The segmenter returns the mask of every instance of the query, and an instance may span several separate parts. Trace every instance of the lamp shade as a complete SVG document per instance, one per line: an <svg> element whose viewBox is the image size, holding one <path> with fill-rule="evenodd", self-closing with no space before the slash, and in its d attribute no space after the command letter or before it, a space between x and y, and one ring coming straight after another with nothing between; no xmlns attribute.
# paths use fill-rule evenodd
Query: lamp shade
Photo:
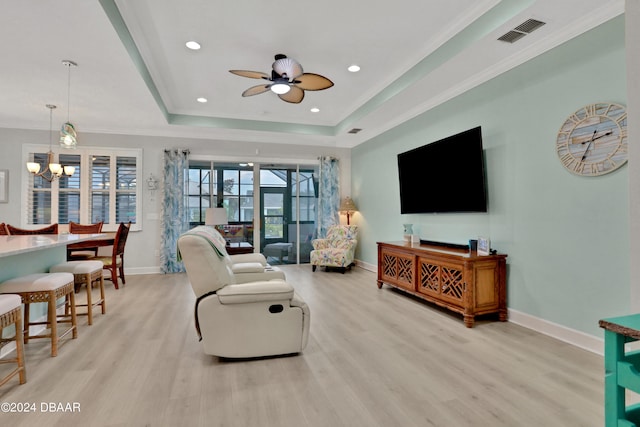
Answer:
<svg viewBox="0 0 640 427"><path fill-rule="evenodd" d="M205 214L205 225L215 225L228 224L228 220L227 213L226 209L222 207L218 208L207 208Z"/></svg>
<svg viewBox="0 0 640 427"><path fill-rule="evenodd" d="M357 208L351 197L345 197L342 201L339 210L342 212L349 212L349 213L357 211Z"/></svg>
<svg viewBox="0 0 640 427"><path fill-rule="evenodd" d="M62 174L63 170L63 168L61 164L57 163L50 163L49 166L49 170L55 175L59 176Z"/></svg>
<svg viewBox="0 0 640 427"><path fill-rule="evenodd" d="M40 165L39 163L31 162L27 162L27 168L30 173L37 174L40 170Z"/></svg>

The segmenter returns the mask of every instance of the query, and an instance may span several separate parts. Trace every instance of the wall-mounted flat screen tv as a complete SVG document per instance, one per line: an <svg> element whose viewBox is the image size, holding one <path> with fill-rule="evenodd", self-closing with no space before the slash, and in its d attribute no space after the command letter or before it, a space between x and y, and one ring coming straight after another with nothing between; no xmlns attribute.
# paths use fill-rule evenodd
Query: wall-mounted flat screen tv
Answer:
<svg viewBox="0 0 640 427"><path fill-rule="evenodd" d="M479 126L403 153L398 154L398 163L401 209L401 214L426 213L487 212L487 193L481 127Z"/></svg>

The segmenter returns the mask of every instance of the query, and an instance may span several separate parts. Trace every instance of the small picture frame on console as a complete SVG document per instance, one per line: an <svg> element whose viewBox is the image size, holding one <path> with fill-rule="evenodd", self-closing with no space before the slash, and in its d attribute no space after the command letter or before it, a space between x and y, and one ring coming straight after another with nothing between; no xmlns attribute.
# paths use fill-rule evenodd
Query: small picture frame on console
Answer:
<svg viewBox="0 0 640 427"><path fill-rule="evenodd" d="M478 237L477 250L477 254L480 255L489 255L490 253L490 241L488 238L484 237Z"/></svg>

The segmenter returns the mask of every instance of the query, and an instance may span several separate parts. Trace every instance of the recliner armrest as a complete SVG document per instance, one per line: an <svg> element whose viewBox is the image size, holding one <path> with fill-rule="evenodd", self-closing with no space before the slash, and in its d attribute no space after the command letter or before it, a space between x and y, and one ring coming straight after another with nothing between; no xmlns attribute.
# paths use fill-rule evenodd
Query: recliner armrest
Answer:
<svg viewBox="0 0 640 427"><path fill-rule="evenodd" d="M231 269L234 274L243 273L257 273L265 271L265 266L258 262L245 262L241 263L234 263L231 265Z"/></svg>
<svg viewBox="0 0 640 427"><path fill-rule="evenodd" d="M267 261L263 254L259 253L250 253L248 254L242 254L230 255L230 258L233 264L244 263L259 263L266 267Z"/></svg>
<svg viewBox="0 0 640 427"><path fill-rule="evenodd" d="M245 284L234 284L228 285L217 291L218 298L221 304L239 304L268 301L276 301L291 300L294 295L294 289L289 283L280 280L265 281L253 282Z"/></svg>

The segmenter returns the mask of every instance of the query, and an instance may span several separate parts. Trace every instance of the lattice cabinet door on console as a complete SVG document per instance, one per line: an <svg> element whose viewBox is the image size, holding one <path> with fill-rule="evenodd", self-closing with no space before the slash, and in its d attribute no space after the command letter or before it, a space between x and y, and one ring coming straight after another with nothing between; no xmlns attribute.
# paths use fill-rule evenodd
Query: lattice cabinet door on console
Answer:
<svg viewBox="0 0 640 427"><path fill-rule="evenodd" d="M381 279L407 290L415 291L415 259L414 255L395 252L384 251L378 256L382 258L381 273Z"/></svg>
<svg viewBox="0 0 640 427"><path fill-rule="evenodd" d="M477 315L497 313L500 321L507 321L506 298L506 254L499 254L479 257L476 252L448 249L401 242L386 243L378 242L378 287L381 288L384 283L391 285L428 301L462 314L467 327L473 327Z"/></svg>
<svg viewBox="0 0 640 427"><path fill-rule="evenodd" d="M442 264L437 264L419 257L420 274L418 292L433 296L450 302L454 304L462 305L465 285L463 279L463 269L456 265Z"/></svg>

